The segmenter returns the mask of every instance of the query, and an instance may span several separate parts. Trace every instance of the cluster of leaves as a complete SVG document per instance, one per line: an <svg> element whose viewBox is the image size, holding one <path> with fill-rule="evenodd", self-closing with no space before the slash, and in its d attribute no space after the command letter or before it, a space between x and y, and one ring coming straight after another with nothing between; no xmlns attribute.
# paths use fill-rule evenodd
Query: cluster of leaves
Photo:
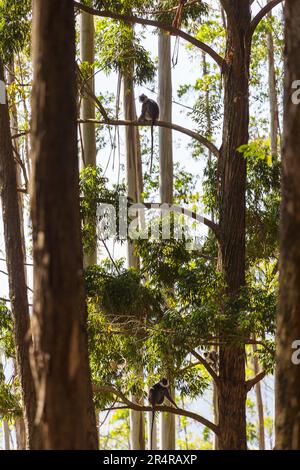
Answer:
<svg viewBox="0 0 300 470"><path fill-rule="evenodd" d="M127 450L130 446L129 414L129 410L123 409L115 411L110 417L108 424L108 429L106 434L104 434L103 425L102 430L100 437L100 446L101 450L111 450L109 449ZM104 419L108 417L106 415Z"/></svg>
<svg viewBox="0 0 300 470"><path fill-rule="evenodd" d="M104 265L96 265L87 269L85 275L87 296L93 298L98 304L101 312L108 317L111 323L117 323L127 325L131 329L136 327L132 322L135 318L137 322L142 322L142 325L148 321L152 322L157 320L162 314L163 306L163 299L159 292L149 288L142 283L143 280L140 273L134 269L130 269L111 273L106 270Z"/></svg>
<svg viewBox="0 0 300 470"><path fill-rule="evenodd" d="M114 71L126 76L133 77L135 83L141 84L152 80L156 72L156 68L148 52L142 45L141 41L142 37L136 33L133 27L127 23L121 22L116 22L104 19L97 22L96 37L96 48L99 58L99 67L108 73Z"/></svg>
<svg viewBox="0 0 300 470"><path fill-rule="evenodd" d="M20 405L21 399L18 393L15 393L13 389L13 384L5 382L5 376L2 364L0 364L0 415L1 419L4 419L8 421L17 416L21 416L21 407Z"/></svg>
<svg viewBox="0 0 300 470"><path fill-rule="evenodd" d="M0 344L4 352L6 357L14 357L14 347L13 326L13 322L11 313L5 305L0 305Z"/></svg>
<svg viewBox="0 0 300 470"><path fill-rule="evenodd" d="M96 8L103 10L108 10L112 11L117 12L127 13L135 9L140 11L144 11L147 7L153 3L151 0L93 0Z"/></svg>
<svg viewBox="0 0 300 470"><path fill-rule="evenodd" d="M153 10L155 14L156 19L164 23L164 24L171 25L175 17L176 11L176 7L178 7L178 0L159 0L155 2L152 2L153 6ZM201 1L190 4L186 4L183 10L182 19L182 23L185 27L189 21L194 21L201 22L203 17L207 14L208 10L208 6L206 2Z"/></svg>
<svg viewBox="0 0 300 470"><path fill-rule="evenodd" d="M15 393L18 388L18 383L6 383L5 376L2 364L0 362L0 417L9 421L14 417L21 414L20 401L19 393ZM0 305L0 346L4 353L5 357L14 357L14 349L13 326L11 314L5 305Z"/></svg>
<svg viewBox="0 0 300 470"><path fill-rule="evenodd" d="M145 394L143 380L139 381L133 371L142 370L147 371L147 378L150 384L166 373L174 378L176 386L182 395L198 396L208 387L209 379L202 367L183 370L187 362L187 356L191 343L198 344L200 329L202 334L206 333L204 323L211 320L211 312L206 314L206 320L199 307L199 316L194 312L181 312L176 308L173 294L166 295L167 289L159 288L151 279L151 286L135 271L131 269L120 272L105 263L102 265L89 268L86 272L86 282L89 310L89 333L91 364L94 383L113 385L127 393L132 392L141 395ZM102 407L113 401L111 393L107 392L96 397L97 405ZM198 327L194 337L192 330L197 319ZM197 287L201 288L199 278ZM204 289L203 296L207 295Z"/></svg>
<svg viewBox="0 0 300 470"><path fill-rule="evenodd" d="M270 145L269 140L257 139L248 144L240 147L239 150L243 154L247 161L247 191L246 195L247 213L247 251L249 262L253 262L253 260L267 258L271 259L278 256L278 242L280 199L280 162L277 156L271 156Z"/></svg>
<svg viewBox="0 0 300 470"><path fill-rule="evenodd" d="M83 223L83 242L85 253L93 249L97 238L96 228L100 226L101 228L99 235L101 237L115 228L115 233L119 235L119 229L120 218L119 210L120 198L125 196L125 186L118 185L108 190L108 179L103 176L102 171L100 167L87 166L81 171L80 178L80 189L81 197L80 202L81 216ZM111 210L116 210L112 217ZM110 225L116 223L116 228Z"/></svg>
<svg viewBox="0 0 300 470"><path fill-rule="evenodd" d="M19 52L24 47L25 43L29 40L31 23L30 18L31 4L31 0L0 0L0 54L5 62L9 62L14 52Z"/></svg>
<svg viewBox="0 0 300 470"><path fill-rule="evenodd" d="M173 198L174 204L178 204L180 205L197 203L200 197L196 187L198 178L184 168L176 161L174 164L174 191ZM144 186L143 197L145 201L151 201L151 198L156 201L156 195L159 189L159 170L158 165L155 164L152 169L152 173L145 173L144 178Z"/></svg>

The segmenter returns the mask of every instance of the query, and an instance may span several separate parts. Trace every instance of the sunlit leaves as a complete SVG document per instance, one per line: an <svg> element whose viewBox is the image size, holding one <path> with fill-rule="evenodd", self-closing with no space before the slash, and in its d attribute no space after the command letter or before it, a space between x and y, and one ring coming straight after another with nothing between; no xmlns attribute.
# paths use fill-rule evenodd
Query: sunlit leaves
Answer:
<svg viewBox="0 0 300 470"><path fill-rule="evenodd" d="M29 39L30 25L30 18L31 0L0 0L0 54L6 63L11 59L13 52L18 52L22 49L24 45Z"/></svg>
<svg viewBox="0 0 300 470"><path fill-rule="evenodd" d="M108 72L114 71L119 72L123 75L132 75L135 82L139 84L149 81L154 77L155 71L155 66L151 59L150 55L143 46L141 42L141 37L137 35L132 26L125 23L106 20L99 20L97 24L97 39L96 46L99 53L99 66Z"/></svg>

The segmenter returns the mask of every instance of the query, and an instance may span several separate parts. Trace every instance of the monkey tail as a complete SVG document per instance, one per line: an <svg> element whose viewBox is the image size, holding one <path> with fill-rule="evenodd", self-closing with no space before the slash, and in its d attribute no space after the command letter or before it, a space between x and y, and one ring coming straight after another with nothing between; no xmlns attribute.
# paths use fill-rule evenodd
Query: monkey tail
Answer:
<svg viewBox="0 0 300 470"><path fill-rule="evenodd" d="M152 414L151 429L150 446L150 450L153 450L153 434L154 430L155 414L155 408L156 407L152 406Z"/></svg>
<svg viewBox="0 0 300 470"><path fill-rule="evenodd" d="M153 127L155 123L154 119L152 122L151 129L151 151L150 168L150 175L152 172L153 161L154 145L153 128Z"/></svg>

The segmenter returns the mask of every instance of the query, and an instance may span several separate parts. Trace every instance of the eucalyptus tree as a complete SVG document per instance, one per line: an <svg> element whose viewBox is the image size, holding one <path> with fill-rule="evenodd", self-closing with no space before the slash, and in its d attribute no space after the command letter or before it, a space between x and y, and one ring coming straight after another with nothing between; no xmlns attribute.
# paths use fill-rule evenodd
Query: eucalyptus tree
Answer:
<svg viewBox="0 0 300 470"><path fill-rule="evenodd" d="M55 0L34 0L33 5L33 53L34 81L32 99L32 153L33 165L31 205L33 233L34 283L34 300L32 326L34 339L31 366L37 393L36 425L41 435L41 449L98 449L97 434L88 359L85 298L84 294L79 203L79 171L78 164L75 49L75 18L72 0L61 1Z"/></svg>
<svg viewBox="0 0 300 470"><path fill-rule="evenodd" d="M80 56L83 70L85 85L83 90L84 96L82 97L81 110L81 118L84 120L91 120L95 119L95 103L91 95L95 93L95 82L94 71L95 53L94 40L95 34L94 17L88 13L84 12L81 12L80 17ZM96 161L97 152L96 143L96 133L95 124L92 122L86 122L81 124L82 142L82 147L81 151L82 155L82 161L83 167L90 165L96 167ZM84 253L84 261L85 267L97 263L97 249L96 234L94 230L93 236L94 240L93 246L88 253ZM90 90L90 95L84 90L86 89Z"/></svg>
<svg viewBox="0 0 300 470"><path fill-rule="evenodd" d="M282 198L280 254L280 303L277 318L277 357L275 398L276 404L275 426L276 430L276 449L283 450L300 450L300 402L299 343L300 332L299 263L300 246L299 241L299 203L300 199L299 186L299 134L300 118L299 95L299 83L300 63L299 56L300 36L299 31L300 3L287 0L285 6L285 84L283 153Z"/></svg>
<svg viewBox="0 0 300 470"><path fill-rule="evenodd" d="M30 324L24 258L24 251L22 235L22 228L17 179L17 174L11 133L8 101L5 93L4 102L0 104L0 132L1 136L0 159L1 194L6 256L9 284L9 289L14 329L15 350L13 354L15 356L17 372L21 386L23 416L26 430L26 446L31 448L39 445L39 434L34 424L36 412L35 388L30 366L29 346L31 342L29 334ZM30 2L23 2L17 5L10 1L1 2L0 15L8 18L7 24L1 23L0 32L0 80L5 84L4 65L11 62L14 52L21 51L28 39L30 28L29 16Z"/></svg>
<svg viewBox="0 0 300 470"><path fill-rule="evenodd" d="M218 435L219 449L245 449L247 445L246 438L246 396L253 386L265 376L267 370L261 371L257 376L246 380L245 369L245 345L253 332L254 320L258 314L253 307L253 293L246 279L246 226L247 148L249 137L249 94L251 47L253 35L259 23L264 17L281 0L274 0L263 7L254 17L251 13L251 0L222 0L221 4L226 15L225 28L225 48L220 53L199 38L191 35L185 31L145 16L142 8L139 13L131 14L102 9L107 5L95 2L98 9L89 9L75 2L77 6L101 17L109 17L115 20L156 27L186 40L206 53L218 65L223 81L223 121L222 144L219 150L207 139L202 139L202 143L208 148L212 149L217 158L215 200L217 204L216 214L220 221L215 222L204 219L204 223L210 228L217 251L217 268L223 280L223 285L219 286L219 298L214 307L214 315L206 316L209 303L205 306L202 292L197 295L187 279L184 288L179 277L185 272L183 266L178 272L177 283L187 296L187 291L193 292L190 296L180 297L186 315L195 319L199 315L198 322L189 323L190 328L186 336L181 332L181 341L192 346L192 353L206 368L215 382L218 394L218 425L209 425ZM212 336L217 339L219 346L219 362L217 371L207 364L196 349ZM157 280L160 261L159 256L166 257L162 247L156 247L151 254L149 244L147 244L148 254L143 251L148 269L153 268L153 275ZM198 286L196 275L200 276L200 268L205 269L200 256L194 275L188 272ZM260 319L260 328L256 328L264 337L264 328L269 320L272 325L271 317ZM165 320L175 318L178 323L185 322L184 316L179 317L175 309L171 318L166 315ZM206 336L200 336L200 317L202 322L202 333ZM198 330L198 343L194 336ZM177 293L181 296L181 291L177 287ZM268 296L262 302L270 301ZM186 298L190 301L187 306Z"/></svg>

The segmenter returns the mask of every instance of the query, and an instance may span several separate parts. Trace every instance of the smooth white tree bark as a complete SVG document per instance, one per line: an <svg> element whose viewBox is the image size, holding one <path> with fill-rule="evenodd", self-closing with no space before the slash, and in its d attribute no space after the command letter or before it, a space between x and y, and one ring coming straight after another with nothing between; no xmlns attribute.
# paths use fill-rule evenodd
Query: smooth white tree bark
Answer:
<svg viewBox="0 0 300 470"><path fill-rule="evenodd" d="M127 189L129 198L134 202L140 202L141 182L141 172L140 153L138 133L138 129L130 126L125 129L126 165ZM130 450L141 450L145 449L145 423L144 414L130 409ZM136 120L136 112L134 90L132 75L123 76L123 106L125 119L132 120ZM139 259L135 256L133 243L128 242L127 259L129 267L139 268ZM131 400L136 403L143 404L142 397L131 396ZM135 372L141 376L143 375L143 370Z"/></svg>
<svg viewBox="0 0 300 470"><path fill-rule="evenodd" d="M90 90L94 93L95 88L93 70L94 58L94 38L95 32L94 21L94 17L88 13L84 12L81 12L80 17L80 53L81 61L88 63L91 67L91 72L87 84ZM89 165L96 166L96 157L97 153L96 146L96 139L95 124L91 122L81 124L82 146L82 168ZM81 117L83 120L90 119L95 119L95 106L94 102L90 96L85 95L82 99L81 108ZM84 258L84 265L87 267L97 263L97 245L95 241L95 245L90 253L85 253Z"/></svg>
<svg viewBox="0 0 300 470"><path fill-rule="evenodd" d="M172 122L172 85L171 62L171 36L160 30L158 42L158 70L160 119L168 122ZM159 150L160 172L160 197L161 203L167 203L172 204L173 200L173 157L172 130L159 127ZM160 420L160 448L163 450L174 450L176 446L175 427L175 415L168 413L161 413ZM175 398L174 392L172 397Z"/></svg>
<svg viewBox="0 0 300 470"><path fill-rule="evenodd" d="M278 97L277 98L276 77L275 65L274 50L274 46L273 35L271 31L267 35L268 64L268 84L269 94L270 116L270 137L271 151L272 155L277 155L278 151L279 122ZM270 19L272 16L272 11L267 15ZM268 4L269 2L272 0L268 0Z"/></svg>

